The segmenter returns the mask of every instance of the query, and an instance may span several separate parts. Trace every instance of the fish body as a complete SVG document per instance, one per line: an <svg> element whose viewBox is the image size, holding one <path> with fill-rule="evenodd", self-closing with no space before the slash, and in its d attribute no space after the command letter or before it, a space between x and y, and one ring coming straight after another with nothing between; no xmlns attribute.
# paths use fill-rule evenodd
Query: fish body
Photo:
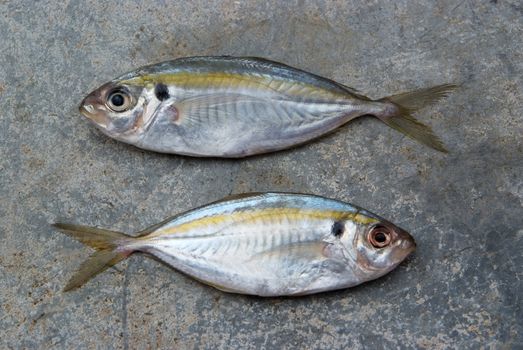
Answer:
<svg viewBox="0 0 523 350"><path fill-rule="evenodd" d="M213 203L178 215L132 237L115 232L67 224L56 224L57 228L98 250L71 280L65 289L72 289L81 285L97 273L123 259L133 252L142 252L153 255L178 270L198 280L227 292L265 296L302 295L350 287L380 277L394 268L415 249L415 241L408 233L376 215L365 210L344 202L311 195L283 193L264 193L243 195Z"/></svg>
<svg viewBox="0 0 523 350"><path fill-rule="evenodd" d="M348 87L333 81L280 63L259 58L243 57L209 56L183 58L143 67L119 77L95 90L83 100L80 106L81 113L109 136L145 149L161 152L206 157L242 157L285 149L304 143L321 136L362 115L374 115L392 127L436 149L444 151L443 145L427 126L420 123L411 116L412 112L439 99L453 89L455 85L444 85L373 101Z"/></svg>

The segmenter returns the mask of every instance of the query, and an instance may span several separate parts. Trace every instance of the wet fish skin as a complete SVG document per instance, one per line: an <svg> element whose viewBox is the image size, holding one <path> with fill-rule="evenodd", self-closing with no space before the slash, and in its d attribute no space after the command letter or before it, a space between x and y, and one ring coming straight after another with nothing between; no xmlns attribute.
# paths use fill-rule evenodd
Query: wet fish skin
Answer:
<svg viewBox="0 0 523 350"><path fill-rule="evenodd" d="M310 195L286 193L257 193L237 196L219 201L178 215L139 233L133 237L118 232L83 226L67 224L55 224L56 228L97 250L71 279L64 290L71 290L81 286L92 277L136 252L151 254L178 270L202 282L227 292L265 296L301 295L351 287L379 277L392 270L411 253L415 250L415 241L409 233L378 216L365 210L341 201Z"/></svg>
<svg viewBox="0 0 523 350"><path fill-rule="evenodd" d="M242 157L285 149L302 144L319 137L362 115L372 115L408 136L440 151L446 151L441 141L433 134L432 130L415 119L412 114L423 107L435 102L453 90L457 86L448 84L373 100L348 87L333 81L277 62L251 57L203 56L183 58L143 67L114 79L94 91L83 100L80 106L81 113L108 136L144 149L161 152L203 157ZM120 94L116 102L124 96L124 104L115 108L110 101L115 94Z"/></svg>

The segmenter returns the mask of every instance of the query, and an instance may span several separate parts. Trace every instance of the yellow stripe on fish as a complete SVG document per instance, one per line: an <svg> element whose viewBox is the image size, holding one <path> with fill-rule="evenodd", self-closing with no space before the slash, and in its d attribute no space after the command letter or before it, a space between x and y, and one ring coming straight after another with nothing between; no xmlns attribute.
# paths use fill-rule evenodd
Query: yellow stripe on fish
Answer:
<svg viewBox="0 0 523 350"><path fill-rule="evenodd" d="M212 226L218 226L227 222L234 223L242 222L247 224L254 223L258 220L262 219L279 220L291 220L295 221L302 220L320 220L331 219L336 221L341 220L350 220L359 224L365 225L377 222L379 220L364 215L357 212L354 213L341 211L306 210L297 208L269 208L256 211L248 210L234 212L220 215L208 216L181 224L177 226L162 228L143 238L144 239L174 234L179 234L205 227Z"/></svg>
<svg viewBox="0 0 523 350"><path fill-rule="evenodd" d="M260 88L270 90L279 93L295 96L312 97L329 99L336 98L334 99L346 98L346 94L319 88L307 83L280 79L266 75L260 74L245 74L225 72L175 72L177 73L147 74L122 81L122 83L130 85L147 86L161 83L162 84L174 86L181 88L212 88L218 87L241 88Z"/></svg>

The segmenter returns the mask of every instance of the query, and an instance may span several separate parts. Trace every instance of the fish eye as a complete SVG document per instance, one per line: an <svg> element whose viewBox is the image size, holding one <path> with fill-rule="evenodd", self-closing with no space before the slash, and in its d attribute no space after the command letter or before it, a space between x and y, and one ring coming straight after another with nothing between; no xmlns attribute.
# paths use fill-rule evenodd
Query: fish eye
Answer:
<svg viewBox="0 0 523 350"><path fill-rule="evenodd" d="M122 89L117 89L109 93L106 102L106 106L113 111L117 112L121 112L125 111L129 109L132 103L132 98L130 94L126 91Z"/></svg>
<svg viewBox="0 0 523 350"><path fill-rule="evenodd" d="M390 229L386 227L381 225L378 225L374 227L369 231L368 238L369 242L376 248L382 248L387 246L390 244L392 235Z"/></svg>

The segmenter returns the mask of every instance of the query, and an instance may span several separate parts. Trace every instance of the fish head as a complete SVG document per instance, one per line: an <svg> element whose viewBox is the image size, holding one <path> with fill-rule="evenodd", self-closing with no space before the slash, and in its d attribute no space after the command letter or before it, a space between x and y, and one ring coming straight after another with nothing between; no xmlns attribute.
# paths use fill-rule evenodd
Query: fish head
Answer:
<svg viewBox="0 0 523 350"><path fill-rule="evenodd" d="M366 223L361 223L357 225L356 231L352 242L353 248L356 252L356 262L362 273L369 280L380 277L393 269L399 264L408 256L415 251L416 245L414 238L409 233L386 220L378 217Z"/></svg>
<svg viewBox="0 0 523 350"><path fill-rule="evenodd" d="M116 80L105 84L92 92L84 98L79 107L80 113L105 134L116 139L127 142L132 142L141 134L144 117L146 112L147 98L147 90L143 86L126 84Z"/></svg>

